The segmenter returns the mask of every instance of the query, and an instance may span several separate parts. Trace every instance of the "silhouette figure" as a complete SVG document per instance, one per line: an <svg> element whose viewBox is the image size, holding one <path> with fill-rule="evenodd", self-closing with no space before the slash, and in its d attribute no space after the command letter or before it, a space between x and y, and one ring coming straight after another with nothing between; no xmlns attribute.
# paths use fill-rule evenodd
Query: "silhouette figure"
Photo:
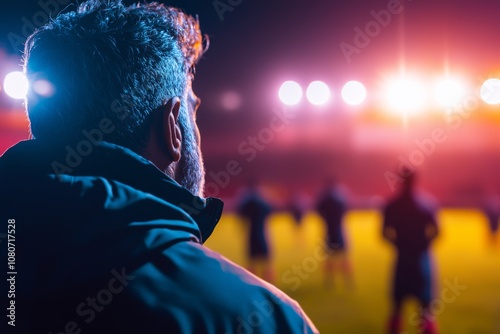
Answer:
<svg viewBox="0 0 500 334"><path fill-rule="evenodd" d="M489 244L493 247L498 247L499 235L498 231L499 229L500 207L500 198L495 194L486 197L483 209L485 215L486 215L488 227L488 238Z"/></svg>
<svg viewBox="0 0 500 334"><path fill-rule="evenodd" d="M394 273L392 291L393 310L388 325L388 333L393 334L400 333L402 325L401 316L402 305L406 297L412 296L418 299L421 307L421 316L419 333L428 334L433 334L437 333L436 325L429 308L432 297L432 268L429 247L432 241L438 234L438 228L435 217L435 209L414 191L415 173L405 178L399 194L386 205L384 212L383 237L393 244L397 252L397 258Z"/></svg>
<svg viewBox="0 0 500 334"><path fill-rule="evenodd" d="M333 276L335 269L335 264L339 262L339 268L349 286L352 284L351 270L346 251L346 244L343 229L343 218L347 208L345 199L339 185L336 184L334 180L330 179L326 181L325 187L318 197L316 206L316 210L323 220L326 228L325 239L328 251L328 256L325 262L325 285L329 287L332 283Z"/></svg>
<svg viewBox="0 0 500 334"><path fill-rule="evenodd" d="M246 192L238 206L237 211L239 215L247 221L249 225L248 244L248 259L249 263L248 270L258 276L258 269L262 264L263 270L262 278L270 282L274 281L274 272L272 267L270 249L267 233L266 225L268 216L272 213L273 209L271 205L267 202L260 192L258 186L258 180L252 179L248 181Z"/></svg>
<svg viewBox="0 0 500 334"><path fill-rule="evenodd" d="M302 195L298 190L292 191L285 209L290 215L296 228L295 230L296 238L296 245L301 248L303 248L306 242L303 231L301 228L303 222L303 218L307 210L307 204L305 199Z"/></svg>
<svg viewBox="0 0 500 334"><path fill-rule="evenodd" d="M288 204L286 208L287 210L291 215L295 224L299 227L302 223L302 220L304 215L306 211L306 204L304 199L301 194L297 191L294 191L290 197Z"/></svg>

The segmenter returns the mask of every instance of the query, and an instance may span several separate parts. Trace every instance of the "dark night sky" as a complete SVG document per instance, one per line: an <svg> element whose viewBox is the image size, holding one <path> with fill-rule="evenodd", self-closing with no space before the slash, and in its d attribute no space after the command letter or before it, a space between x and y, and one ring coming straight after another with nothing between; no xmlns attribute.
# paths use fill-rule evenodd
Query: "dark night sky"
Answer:
<svg viewBox="0 0 500 334"><path fill-rule="evenodd" d="M461 69L469 69L472 65L477 72L488 70L500 54L500 44L496 33L500 27L497 17L500 12L500 5L497 1L483 0L476 1L408 0L400 2L404 7L401 13L392 16L390 24L381 31L360 54L353 54L350 64L345 59L339 46L343 42L353 44L355 26L364 29L365 24L373 20L370 12L384 10L391 1L383 0L362 1L358 0L267 1L263 0L232 0L232 3L241 3L229 11L224 12L221 22L212 0L196 1L176 0L167 3L183 8L190 13L199 15L204 32L211 37L212 46L200 66L198 79L209 88L239 87L244 91L260 95L258 88L267 89L287 75L307 81L312 78L323 77L335 84L335 78L360 77L366 81L372 80L382 71L397 66L400 56L404 54L407 64L428 68L441 68L447 55L451 63ZM9 52L14 52L7 38L9 31L20 35L24 17L32 21L33 15L42 9L37 1L10 1L2 6L0 40Z"/></svg>
<svg viewBox="0 0 500 334"><path fill-rule="evenodd" d="M214 1L194 1L178 0L167 3L183 8L190 13L199 15L203 31L211 38L211 48L199 66L196 86L208 109L218 109L218 99L221 93L229 89L243 93L243 108L255 109L274 101L276 88L282 80L293 78L306 83L315 79L323 79L334 87L351 78L358 78L365 82L377 80L387 72L397 69L403 56L406 65L427 71L442 70L446 61L453 68L475 75L487 75L496 69L495 64L500 55L500 44L498 40L500 4L496 1L482 0L476 1L410 0L402 1L403 9L400 14L392 15L390 23L379 32L359 54L352 54L350 63L346 60L339 46L342 42L354 45L355 27L363 29L373 18L370 12L384 10L391 1L327 0L297 1L233 0L229 2L240 3L231 10L224 12L222 22L214 6ZM9 31L22 36L23 16L33 22L33 15L42 9L36 1L10 1L2 6L1 19L0 41L9 52L15 52L7 38Z"/></svg>

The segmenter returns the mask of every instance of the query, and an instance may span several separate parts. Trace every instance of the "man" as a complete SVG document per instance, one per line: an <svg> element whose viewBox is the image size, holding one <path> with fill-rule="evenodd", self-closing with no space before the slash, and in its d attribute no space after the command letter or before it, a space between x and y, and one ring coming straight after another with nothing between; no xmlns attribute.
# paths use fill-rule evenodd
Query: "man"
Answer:
<svg viewBox="0 0 500 334"><path fill-rule="evenodd" d="M203 53L202 40L197 20L176 9L153 3L125 7L118 1L96 1L82 3L77 11L59 16L28 38L25 48L25 70L32 85L27 100L27 107L33 139L15 145L0 158L1 209L2 222L14 222L16 232L15 275L15 329L20 333L307 333L318 332L297 303L275 288L202 245L213 230L221 215L222 201L211 198L201 198L204 172L199 148L200 138L194 115L200 102L192 90L195 63ZM2 256L8 252L2 243Z"/></svg>
<svg viewBox="0 0 500 334"><path fill-rule="evenodd" d="M406 177L402 186L400 194L388 203L384 211L383 236L394 245L397 251L397 257L393 282L392 296L393 300L393 309L388 328L390 334L400 333L402 325L401 316L403 300L408 297L414 297L418 299L421 309L421 318L419 322L419 333L428 334L434 334L438 332L430 310L430 305L432 298L432 267L429 249L432 240L438 236L438 230L433 207L414 191L415 172Z"/></svg>

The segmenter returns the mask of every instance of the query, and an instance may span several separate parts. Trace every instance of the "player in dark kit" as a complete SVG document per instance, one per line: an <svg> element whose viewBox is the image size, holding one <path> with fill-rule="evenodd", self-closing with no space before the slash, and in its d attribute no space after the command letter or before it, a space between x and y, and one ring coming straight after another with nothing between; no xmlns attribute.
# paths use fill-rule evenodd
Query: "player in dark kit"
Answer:
<svg viewBox="0 0 500 334"><path fill-rule="evenodd" d="M273 282L273 271L270 259L270 251L266 228L266 221L268 217L273 211L272 207L259 192L256 180L250 180L248 186L248 188L237 209L239 215L245 219L249 224L248 254L249 264L249 270L256 275L259 263L263 263L263 278L269 282Z"/></svg>
<svg viewBox="0 0 500 334"><path fill-rule="evenodd" d="M325 263L325 282L328 286L331 282L334 266L335 258L338 257L340 261L340 267L345 277L348 284L351 284L351 272L350 265L347 258L346 251L346 244L343 231L343 218L346 211L346 201L338 185L332 180L328 180L325 188L320 195L316 206L316 210L323 220L326 228L326 242L328 249L329 256Z"/></svg>
<svg viewBox="0 0 500 334"><path fill-rule="evenodd" d="M498 230L499 230L500 206L500 198L495 194L487 197L483 206L483 210L487 220L489 242L492 247L497 247L499 238Z"/></svg>
<svg viewBox="0 0 500 334"><path fill-rule="evenodd" d="M384 211L383 236L394 245L397 251L397 257L394 274L392 295L393 301L393 312L390 319L388 333L393 334L400 333L402 324L401 319L402 304L405 298L412 296L418 299L421 307L421 316L419 333L428 334L437 334L437 328L429 308L432 297L432 267L429 249L431 242L438 234L438 229L435 217L435 209L414 191L415 174L413 173L405 179L400 192L394 199L389 202Z"/></svg>

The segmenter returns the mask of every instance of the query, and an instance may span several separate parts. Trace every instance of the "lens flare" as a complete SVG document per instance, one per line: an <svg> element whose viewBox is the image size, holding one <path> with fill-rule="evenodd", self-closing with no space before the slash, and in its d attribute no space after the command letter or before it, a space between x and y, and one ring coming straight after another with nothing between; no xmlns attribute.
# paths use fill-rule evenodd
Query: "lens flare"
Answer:
<svg viewBox="0 0 500 334"><path fill-rule="evenodd" d="M464 97L464 88L462 84L458 81L450 79L443 79L436 84L435 89L435 96L436 100L440 106L446 107L450 107L460 102Z"/></svg>
<svg viewBox="0 0 500 334"><path fill-rule="evenodd" d="M387 91L387 97L389 104L394 110L402 112L414 112L422 109L425 103L425 91L422 84L417 81L406 79L402 79L392 82Z"/></svg>

